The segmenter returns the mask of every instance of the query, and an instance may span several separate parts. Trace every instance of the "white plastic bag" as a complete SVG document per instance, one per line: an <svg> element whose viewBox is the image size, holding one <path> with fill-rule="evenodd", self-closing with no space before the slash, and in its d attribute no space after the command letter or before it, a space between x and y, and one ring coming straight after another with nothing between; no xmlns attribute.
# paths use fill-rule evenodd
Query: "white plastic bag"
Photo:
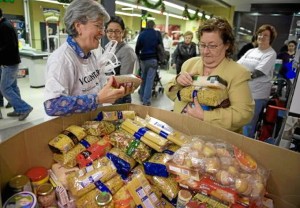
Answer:
<svg viewBox="0 0 300 208"><path fill-rule="evenodd" d="M98 66L100 70L104 70L104 73L107 74L111 74L115 75L115 71L114 68L118 67L120 64L115 54L117 44L119 43L113 39L112 41L108 42L105 47L100 49L102 53L101 54L98 59Z"/></svg>

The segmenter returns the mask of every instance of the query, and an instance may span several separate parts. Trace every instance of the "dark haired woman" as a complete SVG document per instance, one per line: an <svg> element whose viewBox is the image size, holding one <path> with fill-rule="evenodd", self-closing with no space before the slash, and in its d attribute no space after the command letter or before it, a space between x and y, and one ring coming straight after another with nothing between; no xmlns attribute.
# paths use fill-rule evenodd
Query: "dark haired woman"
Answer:
<svg viewBox="0 0 300 208"><path fill-rule="evenodd" d="M125 42L123 38L125 37L125 26L124 22L122 18L118 16L111 16L110 21L106 23L105 27L106 31L106 35L109 40L114 40L118 42L116 49L115 54L120 64L119 66L114 69L117 75L132 74L135 66L136 60L137 60L136 55L133 49ZM131 103L132 99L130 94L122 98L118 99L114 104Z"/></svg>

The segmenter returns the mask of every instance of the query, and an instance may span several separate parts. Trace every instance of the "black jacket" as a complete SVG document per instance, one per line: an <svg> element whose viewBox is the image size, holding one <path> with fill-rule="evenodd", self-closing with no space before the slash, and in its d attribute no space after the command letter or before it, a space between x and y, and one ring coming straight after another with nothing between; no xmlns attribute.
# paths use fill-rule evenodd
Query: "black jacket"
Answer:
<svg viewBox="0 0 300 208"><path fill-rule="evenodd" d="M14 28L10 22L5 18L0 19L0 65L13 65L18 64L21 62L20 57L18 45L18 39L17 34Z"/></svg>
<svg viewBox="0 0 300 208"><path fill-rule="evenodd" d="M174 64L181 66L187 60L193 57L197 56L196 45L193 41L190 45L188 45L183 42L179 42L175 50L172 55L171 65L172 64L176 63Z"/></svg>

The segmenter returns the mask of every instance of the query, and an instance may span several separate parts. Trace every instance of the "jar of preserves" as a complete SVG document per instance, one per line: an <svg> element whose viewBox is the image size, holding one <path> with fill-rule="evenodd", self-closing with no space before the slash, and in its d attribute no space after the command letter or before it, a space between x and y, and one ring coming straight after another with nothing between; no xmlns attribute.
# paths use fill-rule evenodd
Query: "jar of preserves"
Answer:
<svg viewBox="0 0 300 208"><path fill-rule="evenodd" d="M49 183L45 183L43 184L38 186L36 192L37 190L37 200L40 207L44 208L57 207L57 203L55 191L53 185Z"/></svg>
<svg viewBox="0 0 300 208"><path fill-rule="evenodd" d="M28 177L24 175L17 175L9 180L8 184L10 189L13 194L18 193L24 191L32 192L32 187L30 181Z"/></svg>
<svg viewBox="0 0 300 208"><path fill-rule="evenodd" d="M35 195L36 194L36 190L38 186L48 182L49 178L49 174L47 169L44 167L32 167L34 168L30 168L27 172L26 175L30 180L32 184L34 191Z"/></svg>
<svg viewBox="0 0 300 208"><path fill-rule="evenodd" d="M96 203L99 207L104 208L114 208L114 203L112 201L112 195L110 193L106 192L102 192L95 197Z"/></svg>

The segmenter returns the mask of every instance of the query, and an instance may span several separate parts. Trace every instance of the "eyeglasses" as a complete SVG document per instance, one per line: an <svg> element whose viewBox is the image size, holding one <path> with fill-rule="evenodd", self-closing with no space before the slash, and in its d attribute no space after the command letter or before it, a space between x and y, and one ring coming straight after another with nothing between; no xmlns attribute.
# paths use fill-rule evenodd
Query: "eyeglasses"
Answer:
<svg viewBox="0 0 300 208"><path fill-rule="evenodd" d="M200 50L204 50L206 48L210 50L214 50L215 49L221 45L222 45L222 43L217 45L213 45L207 44L208 45L204 44L199 44L199 48Z"/></svg>
<svg viewBox="0 0 300 208"><path fill-rule="evenodd" d="M121 34L122 31L118 30L106 30L106 33L110 34L114 33L118 35Z"/></svg>
<svg viewBox="0 0 300 208"><path fill-rule="evenodd" d="M269 35L259 34L258 33L258 38L269 38L270 36Z"/></svg>

